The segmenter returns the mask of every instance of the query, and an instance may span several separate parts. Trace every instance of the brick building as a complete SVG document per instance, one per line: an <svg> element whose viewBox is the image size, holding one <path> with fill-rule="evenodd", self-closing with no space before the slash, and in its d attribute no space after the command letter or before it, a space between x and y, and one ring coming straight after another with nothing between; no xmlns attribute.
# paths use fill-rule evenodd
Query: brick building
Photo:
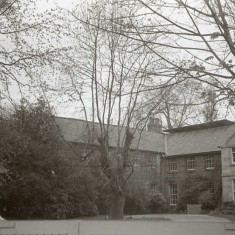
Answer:
<svg viewBox="0 0 235 235"><path fill-rule="evenodd" d="M166 154L162 164L163 168L162 189L164 196L165 194L170 205L177 204L180 199L181 192L184 190L184 181L190 179L194 179L194 184L198 184L197 179L204 179L207 181L208 189L212 194L216 194L221 187L221 177L223 177L224 162L225 156L222 155L221 146L224 146L229 138L233 135L235 130L234 123L226 120L222 120L211 123L201 124L178 128L173 129L166 131ZM223 186L223 195L228 194L227 190L225 190ZM222 200L225 200L224 196Z"/></svg>
<svg viewBox="0 0 235 235"><path fill-rule="evenodd" d="M134 168L134 171L131 177L131 180L138 184L144 185L150 189L148 190L153 190L158 191L160 187L160 166L161 166L160 162L165 150L164 133L162 133L160 123L156 121L157 120L152 118L148 126L148 130L137 130L135 133L134 139L131 146L130 153L130 161ZM95 160L99 157L99 146L98 142L99 132L99 126L96 122L95 125L85 121L76 119L56 117L56 121L63 136L66 141L70 142L75 150L77 146L77 157L85 158L88 154L89 158L93 158L91 165L91 169L93 170L97 169L99 162ZM109 142L110 158L116 154L118 135L123 139L123 134L124 130L120 130L122 134L118 133L118 126L111 126L109 134ZM76 159L75 161L79 162L84 159ZM93 153L89 155L89 151ZM93 165L95 169L92 169Z"/></svg>
<svg viewBox="0 0 235 235"><path fill-rule="evenodd" d="M222 201L228 201L235 200L235 126L233 122L226 120L217 121L212 123L194 125L185 127L171 129L162 132L159 120L152 118L149 123L147 130L137 130L131 148L130 159L134 167L134 171L131 180L145 185L156 192L162 192L170 205L177 205L179 201L183 186L185 180L191 178L193 183L197 183L196 180L198 176L205 179L211 194L214 194L219 189L219 185L222 181ZM65 140L75 145L79 145L79 149L82 146L84 154L81 156L86 156L88 151L93 148L96 149L98 145L97 138L99 134L99 128L96 123L92 130L88 127L92 124L81 120L57 117L56 121ZM114 153L117 146L118 128L112 125L110 135L110 152Z"/></svg>

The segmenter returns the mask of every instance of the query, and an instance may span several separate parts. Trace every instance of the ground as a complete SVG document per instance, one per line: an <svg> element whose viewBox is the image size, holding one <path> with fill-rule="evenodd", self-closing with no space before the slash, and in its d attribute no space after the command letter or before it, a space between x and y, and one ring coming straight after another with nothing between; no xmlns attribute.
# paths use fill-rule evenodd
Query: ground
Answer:
<svg viewBox="0 0 235 235"><path fill-rule="evenodd" d="M226 218L217 217L206 215L172 214L159 214L157 215L144 215L126 216L125 220L113 221L108 220L104 221L98 220L100 221L91 220L87 221L83 220L80 223L80 234L85 235L124 235L146 235L144 234L153 235L161 234L164 235L200 235L204 234L209 235L235 235L235 223Z"/></svg>
<svg viewBox="0 0 235 235"><path fill-rule="evenodd" d="M210 216L213 216L223 218L229 219L231 221L235 222L235 215L227 214L210 214Z"/></svg>
<svg viewBox="0 0 235 235"><path fill-rule="evenodd" d="M160 215L146 215L126 216L124 220L108 220L103 217L103 220L80 220L57 220L33 221L8 221L6 220L0 221L0 234L59 234L78 235L76 234L85 235L159 235L214 235L235 235L235 223L226 218L223 218L205 215L171 214L162 214Z"/></svg>

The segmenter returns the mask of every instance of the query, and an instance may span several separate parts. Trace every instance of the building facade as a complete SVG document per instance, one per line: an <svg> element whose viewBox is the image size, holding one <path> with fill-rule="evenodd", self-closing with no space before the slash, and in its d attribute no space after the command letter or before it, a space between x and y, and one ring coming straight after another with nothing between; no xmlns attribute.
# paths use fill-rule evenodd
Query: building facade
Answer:
<svg viewBox="0 0 235 235"><path fill-rule="evenodd" d="M221 146L222 172L222 186L223 184L222 193L222 197L224 201L235 201L235 135L233 134L227 141L224 146Z"/></svg>
<svg viewBox="0 0 235 235"><path fill-rule="evenodd" d="M233 122L226 120L217 121L212 123L194 125L162 131L161 126L158 119L151 118L146 130L136 131L130 152L130 161L134 168L130 181L145 185L154 193L162 193L166 199L169 205L175 206L180 202L182 193L185 189L185 182L189 181L193 184L201 183L199 181L203 180L212 196L218 195L222 185L222 202L235 200L235 126ZM97 126L93 131L88 131L87 122L75 119L57 117L56 121L65 140L71 143L76 144L83 148L83 155L84 159L90 154L92 148L96 149L96 155L98 155L97 148L97 137L99 133ZM110 134L110 153L115 153L117 142L118 130L117 126L112 126Z"/></svg>

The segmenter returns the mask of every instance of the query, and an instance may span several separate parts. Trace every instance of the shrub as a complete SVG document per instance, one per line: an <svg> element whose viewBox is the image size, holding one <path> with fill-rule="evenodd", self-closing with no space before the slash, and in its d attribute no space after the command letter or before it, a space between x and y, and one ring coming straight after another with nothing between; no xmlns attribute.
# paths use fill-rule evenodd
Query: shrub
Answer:
<svg viewBox="0 0 235 235"><path fill-rule="evenodd" d="M235 213L235 203L234 201L230 201L228 202L224 202L222 206L216 209L213 213L214 214L220 213L225 214L230 214L234 215Z"/></svg>
<svg viewBox="0 0 235 235"><path fill-rule="evenodd" d="M151 196L149 201L148 202L148 207L151 213L163 213L168 211L169 209L169 207L167 205L166 200L163 196L163 195L159 193Z"/></svg>
<svg viewBox="0 0 235 235"><path fill-rule="evenodd" d="M127 214L145 214L150 212L148 207L148 203L149 197L148 199L149 194L147 189L148 188L144 186L139 184L132 184L130 191L126 196L124 209L124 213Z"/></svg>
<svg viewBox="0 0 235 235"><path fill-rule="evenodd" d="M215 209L215 200L212 194L207 190L207 191L202 192L199 196L199 201L202 206L202 209L208 210L212 210Z"/></svg>

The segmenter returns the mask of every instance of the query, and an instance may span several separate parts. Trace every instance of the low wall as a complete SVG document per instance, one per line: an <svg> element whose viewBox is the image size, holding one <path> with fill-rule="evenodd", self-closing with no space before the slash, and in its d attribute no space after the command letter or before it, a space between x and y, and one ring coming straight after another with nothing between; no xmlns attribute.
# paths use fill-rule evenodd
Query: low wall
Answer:
<svg viewBox="0 0 235 235"><path fill-rule="evenodd" d="M79 233L79 221L77 220L48 220L42 221L44 220L37 221L39 220L35 220L31 221L0 221L0 235L6 235L4 234L11 235L19 234L22 235L48 235L46 234L55 235L78 235Z"/></svg>
<svg viewBox="0 0 235 235"><path fill-rule="evenodd" d="M0 235L173 235L200 235L204 234L209 235L234 235L234 230L233 223L213 222L188 222L184 221L180 222L174 221L150 221L152 220L144 221L133 220L127 221L93 221L63 220L61 221L0 221Z"/></svg>

